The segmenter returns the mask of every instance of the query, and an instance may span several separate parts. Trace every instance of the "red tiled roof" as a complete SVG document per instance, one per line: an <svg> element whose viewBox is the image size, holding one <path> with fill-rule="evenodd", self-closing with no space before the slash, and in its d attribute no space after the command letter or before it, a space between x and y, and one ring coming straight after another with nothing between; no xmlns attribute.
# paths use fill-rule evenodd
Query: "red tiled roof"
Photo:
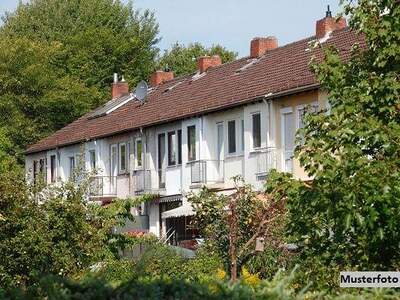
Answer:
<svg viewBox="0 0 400 300"><path fill-rule="evenodd" d="M313 41L316 37L311 37L269 51L254 64L238 73L236 71L245 65L249 63L249 57L244 58L209 69L205 76L192 81L192 75L178 78L159 86L149 94L145 104L141 105L136 101L130 101L108 115L88 120L87 114L48 137L28 148L27 153L32 153L103 137L134 129L172 121L246 103L270 93L275 94L293 89L317 84L314 76L309 69L308 64L312 55L321 56L321 50L309 51L309 42ZM324 45L334 44L341 51L341 55L345 59L349 57L351 46L356 42L364 42L361 36L345 28L345 29L333 32ZM183 82L167 92L168 88L174 86L177 82Z"/></svg>

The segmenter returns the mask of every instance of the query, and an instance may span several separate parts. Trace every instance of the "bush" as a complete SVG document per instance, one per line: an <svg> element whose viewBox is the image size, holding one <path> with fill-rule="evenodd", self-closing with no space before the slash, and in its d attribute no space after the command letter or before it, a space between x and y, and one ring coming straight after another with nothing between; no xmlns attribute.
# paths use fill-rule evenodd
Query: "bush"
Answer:
<svg viewBox="0 0 400 300"><path fill-rule="evenodd" d="M7 288L22 286L26 287L38 284L41 278L46 275L51 274L66 276L77 276L95 263L118 255L118 249L125 244L130 242L130 238L124 235L112 234L112 228L123 223L130 215L130 208L136 202L147 201L146 197L129 200L117 200L106 207L88 204L86 200L86 184L76 185L70 181L60 187L49 187L43 188L39 185L29 186L19 174L10 173L0 174L0 285Z"/></svg>
<svg viewBox="0 0 400 300"><path fill-rule="evenodd" d="M183 270L184 274L184 278L188 281L194 281L203 280L209 277L217 275L218 270L223 269L223 260L217 255L216 251L212 251L212 249L204 246L197 250L195 258L187 260L184 266Z"/></svg>
<svg viewBox="0 0 400 300"><path fill-rule="evenodd" d="M174 278L182 278L183 272L181 271L186 260L170 247L162 244L157 243L149 247L137 263L134 271L142 276L150 276L153 278L169 277Z"/></svg>
<svg viewBox="0 0 400 300"><path fill-rule="evenodd" d="M328 295L321 293L312 293L296 292L292 283L294 274L283 276L280 272L270 281L261 281L250 286L244 279L232 285L228 282L211 278L206 282L191 282L179 279L168 279L145 277L134 279L117 286L113 286L103 279L97 277L87 278L79 282L53 275L44 278L41 282L38 296L24 290L15 290L11 292L0 294L1 299L51 299L64 300L73 299L77 300L82 299L94 300L117 299L188 299L192 300L215 299L246 299L297 300L304 299L353 300L382 300L397 299L400 295L393 290L385 289L362 290L351 294L345 292L339 295Z"/></svg>

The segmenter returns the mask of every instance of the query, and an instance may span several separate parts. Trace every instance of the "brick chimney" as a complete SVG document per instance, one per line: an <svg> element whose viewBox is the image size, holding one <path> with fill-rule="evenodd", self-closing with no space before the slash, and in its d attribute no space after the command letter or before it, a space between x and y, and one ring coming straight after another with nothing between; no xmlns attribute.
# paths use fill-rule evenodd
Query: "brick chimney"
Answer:
<svg viewBox="0 0 400 300"><path fill-rule="evenodd" d="M161 84L174 79L174 75L173 72L169 71L162 71L160 70L153 73L150 78L150 86L152 86L153 87Z"/></svg>
<svg viewBox="0 0 400 300"><path fill-rule="evenodd" d="M260 57L266 53L268 51L274 49L278 47L278 41L275 36L270 36L268 37L257 37L253 39L252 40L250 46L250 57L252 58L256 58Z"/></svg>
<svg viewBox="0 0 400 300"><path fill-rule="evenodd" d="M320 39L324 37L329 33L333 31L345 28L347 25L346 19L342 17L337 20L334 18L332 16L329 5L328 6L325 18L321 19L316 22L316 39Z"/></svg>
<svg viewBox="0 0 400 300"><path fill-rule="evenodd" d="M219 55L213 55L212 57L208 56L203 56L198 58L197 60L197 64L199 72L202 73L206 71L211 67L215 67L221 65L222 63L221 59Z"/></svg>
<svg viewBox="0 0 400 300"><path fill-rule="evenodd" d="M122 76L122 78L120 82L118 79L118 74L116 73L114 73L114 81L112 85L112 99L116 98L129 94L129 86L128 84Z"/></svg>

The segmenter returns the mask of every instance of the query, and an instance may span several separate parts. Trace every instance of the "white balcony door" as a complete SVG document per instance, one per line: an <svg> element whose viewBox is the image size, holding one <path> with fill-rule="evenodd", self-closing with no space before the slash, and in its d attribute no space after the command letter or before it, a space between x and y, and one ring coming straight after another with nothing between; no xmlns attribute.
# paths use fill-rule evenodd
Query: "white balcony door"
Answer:
<svg viewBox="0 0 400 300"><path fill-rule="evenodd" d="M281 110L281 138L283 153L282 152L283 164L283 171L293 173L293 160L295 140L295 129L294 116L292 108L285 108Z"/></svg>
<svg viewBox="0 0 400 300"><path fill-rule="evenodd" d="M223 123L217 123L217 161L218 159L217 165L218 177L222 177L224 173L223 174L224 163L223 165L224 155L224 130Z"/></svg>

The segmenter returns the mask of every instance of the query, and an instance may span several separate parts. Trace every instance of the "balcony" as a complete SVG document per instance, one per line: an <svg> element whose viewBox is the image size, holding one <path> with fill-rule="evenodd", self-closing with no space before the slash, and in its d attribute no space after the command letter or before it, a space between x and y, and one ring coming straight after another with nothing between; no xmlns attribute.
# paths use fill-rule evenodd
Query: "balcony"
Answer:
<svg viewBox="0 0 400 300"><path fill-rule="evenodd" d="M142 169L140 170L134 170L132 173L132 189L135 195L146 193L157 192L161 190L165 189L165 183L166 173L165 169L157 170Z"/></svg>
<svg viewBox="0 0 400 300"><path fill-rule="evenodd" d="M257 180L264 180L266 179L266 175L268 174L270 170L279 168L278 167L278 149L274 148L270 147L272 148L265 148L261 149L256 153L257 157L257 169L256 176Z"/></svg>
<svg viewBox="0 0 400 300"><path fill-rule="evenodd" d="M92 198L109 197L117 197L117 176L95 176L90 178L89 193L90 197Z"/></svg>
<svg viewBox="0 0 400 300"><path fill-rule="evenodd" d="M223 183L224 181L224 160L197 160L195 161L187 162L190 168L191 184L194 185L203 185Z"/></svg>

